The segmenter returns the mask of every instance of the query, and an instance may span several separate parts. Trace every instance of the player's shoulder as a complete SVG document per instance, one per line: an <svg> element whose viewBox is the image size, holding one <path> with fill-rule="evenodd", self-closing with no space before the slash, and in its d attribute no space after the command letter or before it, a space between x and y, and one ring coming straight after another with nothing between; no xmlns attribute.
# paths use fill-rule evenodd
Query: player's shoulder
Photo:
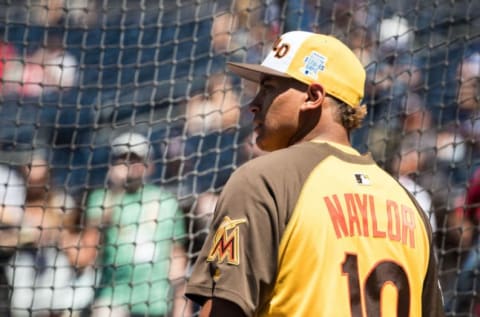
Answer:
<svg viewBox="0 0 480 317"><path fill-rule="evenodd" d="M298 159L298 155L299 151L297 146L292 146L287 148L278 150L264 154L253 159L245 163L236 170L239 171L253 171L251 170L267 171L280 169L284 166L292 163Z"/></svg>
<svg viewBox="0 0 480 317"><path fill-rule="evenodd" d="M272 171L283 170L287 167L291 166L306 165L316 165L327 157L334 156L347 160L352 160L372 164L374 163L370 156L364 156L357 152L354 148L345 146L335 145L329 142L304 142L260 156L244 164L240 169L251 170Z"/></svg>
<svg viewBox="0 0 480 317"><path fill-rule="evenodd" d="M282 175L293 177L295 173L301 172L312 168L322 160L329 155L329 151L321 145L305 142L259 156L245 163L241 166L232 174L231 179L247 179L256 182L260 177L262 180L275 178L276 179Z"/></svg>

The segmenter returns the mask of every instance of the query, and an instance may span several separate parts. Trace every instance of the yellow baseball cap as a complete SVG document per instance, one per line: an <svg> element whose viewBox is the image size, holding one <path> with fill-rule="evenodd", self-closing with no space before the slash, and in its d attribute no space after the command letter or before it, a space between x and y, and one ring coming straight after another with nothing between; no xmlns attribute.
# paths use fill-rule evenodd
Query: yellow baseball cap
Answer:
<svg viewBox="0 0 480 317"><path fill-rule="evenodd" d="M366 74L364 68L359 60L351 50L339 40L331 36L302 31L292 31L281 35L274 43L271 50L261 65L241 63L228 63L228 68L234 73L248 80L259 82L264 75L269 75L289 78L293 78L308 85L318 83L323 86L327 94L331 95L351 106L357 106L363 97Z"/></svg>

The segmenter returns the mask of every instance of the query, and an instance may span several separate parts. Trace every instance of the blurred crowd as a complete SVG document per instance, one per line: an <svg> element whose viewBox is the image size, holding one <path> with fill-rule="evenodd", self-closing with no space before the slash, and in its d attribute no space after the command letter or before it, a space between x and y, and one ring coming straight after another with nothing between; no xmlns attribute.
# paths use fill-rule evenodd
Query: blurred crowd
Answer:
<svg viewBox="0 0 480 317"><path fill-rule="evenodd" d="M254 144L247 105L257 88L226 73L226 61L260 62L279 34L293 30L306 30L335 35L352 48L367 69L366 103L369 115L360 130L352 136L352 143L362 152L370 152L377 162L412 192L431 219L447 311L456 316L480 316L476 297L480 289L479 232L480 206L480 16L479 1L386 1L348 0L328 1L302 0L168 1L24 0L0 2L0 192L1 201L0 260L0 316L126 316L191 316L197 309L186 304L182 296L185 279L205 236L218 194L231 173L242 163L263 154Z"/></svg>

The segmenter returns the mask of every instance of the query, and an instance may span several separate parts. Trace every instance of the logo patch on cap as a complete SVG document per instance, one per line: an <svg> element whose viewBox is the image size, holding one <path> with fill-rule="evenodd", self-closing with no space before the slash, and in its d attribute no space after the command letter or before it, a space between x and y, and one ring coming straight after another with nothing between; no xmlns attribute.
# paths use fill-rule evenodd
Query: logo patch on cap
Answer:
<svg viewBox="0 0 480 317"><path fill-rule="evenodd" d="M320 71L324 71L326 67L327 59L327 57L318 53L314 51L310 53L310 55L305 57L304 60L305 65L301 68L301 72L305 75L315 79L319 78L318 77L318 72Z"/></svg>

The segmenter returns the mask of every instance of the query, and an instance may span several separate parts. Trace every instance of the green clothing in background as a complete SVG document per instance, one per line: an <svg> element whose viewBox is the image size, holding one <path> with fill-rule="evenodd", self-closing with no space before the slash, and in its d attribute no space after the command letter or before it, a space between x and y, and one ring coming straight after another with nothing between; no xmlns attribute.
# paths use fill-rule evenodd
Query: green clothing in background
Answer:
<svg viewBox="0 0 480 317"><path fill-rule="evenodd" d="M99 226L103 233L100 264L102 276L96 298L107 305L118 306L127 305L131 313L142 314L167 315L171 308L173 293L168 279L171 250L174 244L185 238L185 225L183 215L174 196L158 187L153 185L147 185L134 193L113 194L107 190L96 190L89 196L86 214L88 224Z"/></svg>

